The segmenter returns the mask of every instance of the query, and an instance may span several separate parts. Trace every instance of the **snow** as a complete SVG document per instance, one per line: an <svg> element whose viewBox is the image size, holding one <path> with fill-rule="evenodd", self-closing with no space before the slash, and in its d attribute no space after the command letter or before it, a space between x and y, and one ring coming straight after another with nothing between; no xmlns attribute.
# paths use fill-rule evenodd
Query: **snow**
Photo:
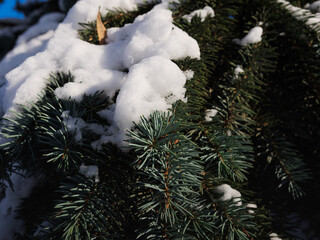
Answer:
<svg viewBox="0 0 320 240"><path fill-rule="evenodd" d="M191 13L187 15L184 15L183 18L184 18L190 23L193 17L196 16L200 17L202 22L208 17L212 17L212 19L215 15L214 10L209 6L207 6L202 9L196 10Z"/></svg>
<svg viewBox="0 0 320 240"><path fill-rule="evenodd" d="M13 232L20 233L22 234L24 231L24 222L20 219L16 219L15 212L20 204L21 198L25 198L28 197L34 185L36 184L37 180L35 177L26 178L18 174L13 173L10 178L13 183L14 187L14 192L11 188L7 188L5 194L5 198L2 199L0 203L0 240L13 240L13 235L12 237Z"/></svg>
<svg viewBox="0 0 320 240"><path fill-rule="evenodd" d="M244 72L243 68L239 65L238 64L234 71L235 78L239 78L239 76L241 73L245 73Z"/></svg>
<svg viewBox="0 0 320 240"><path fill-rule="evenodd" d="M68 131L73 132L75 132L75 141L81 143L82 137L82 129L86 128L84 129L90 130L94 133L105 136L107 134L107 130L105 126L99 124L93 123L86 123L82 118L72 117L69 110L62 112L61 116ZM97 141L91 144L94 150L95 149L101 149L101 145L105 142Z"/></svg>
<svg viewBox="0 0 320 240"><path fill-rule="evenodd" d="M17 41L16 45L19 45L23 43L26 43L31 39L40 35L48 32L48 31L56 29L56 28L60 22L64 19L65 15L61 13L57 12L53 12L53 13L46 14L40 18L38 22L34 25L27 29L24 33L20 35Z"/></svg>
<svg viewBox="0 0 320 240"><path fill-rule="evenodd" d="M138 123L141 115L147 116L152 113L155 109L162 111L169 109L174 102L178 100L184 100L185 90L184 85L186 82L186 77L176 64L164 57L160 56L154 56L156 57L147 58L131 68L121 89L116 101L116 105L113 120L113 127L116 127L115 131L119 130L119 140L124 139L126 133L126 129L130 129L133 125L133 121Z"/></svg>
<svg viewBox="0 0 320 240"><path fill-rule="evenodd" d="M215 115L219 112L215 109L207 109L205 112L205 121L209 122L210 120L211 122L211 118L215 116L217 116Z"/></svg>
<svg viewBox="0 0 320 240"><path fill-rule="evenodd" d="M187 80L189 80L193 78L194 74L195 73L191 70L187 70L183 72L186 77Z"/></svg>
<svg viewBox="0 0 320 240"><path fill-rule="evenodd" d="M0 63L0 86L6 82L5 75L13 69L20 65L23 62L30 56L34 55L38 52L43 50L49 39L53 37L55 28L57 27L59 22L63 19L64 15L57 13L52 13L45 15L34 25L25 32L21 34L17 40L15 47L4 57ZM11 240L14 232L23 234L24 230L24 224L22 220L15 218L15 212L20 203L22 197L23 198L28 197L33 187L37 182L35 178L25 178L17 174L12 174L11 179L14 186L14 191L7 187L5 194L5 198L1 200L0 205L0 240ZM0 96L2 99L5 89L5 88L0 88Z"/></svg>
<svg viewBox="0 0 320 240"><path fill-rule="evenodd" d="M90 165L86 166L87 165L82 164L79 169L79 173L87 177L87 178L91 178L94 177L96 183L98 183L100 181L99 176L99 171L98 166L94 165Z"/></svg>
<svg viewBox="0 0 320 240"><path fill-rule="evenodd" d="M171 60L178 60L188 57L200 59L200 51L197 42L186 33L172 24L172 12L166 8L167 3L157 5L149 12L136 18L132 24L128 24L121 28L108 28L108 44L101 46L90 44L79 39L77 33L78 23L95 19L98 9L115 8L134 9L138 1L103 1L99 4L89 0L85 0L77 3L69 12L63 23L59 25L52 39L50 39L45 50L28 59L17 68L6 75L7 82L3 90L3 110L7 117L11 115L9 110L17 110L17 104L24 104L37 101L38 96L46 85L46 79L50 73L58 70L69 71L75 75L75 81L57 89L55 93L58 98L66 99L70 97L79 101L85 93L91 94L99 90L104 90L106 95L113 97L116 91L120 91L119 95L114 107L114 114L110 129L108 140L122 145L125 135L125 128L130 128L133 121L139 121L140 115L147 115L156 109L163 110L170 107L173 102L179 99L184 100L184 84L187 78L183 73ZM147 89L152 90L152 94L144 90L140 82L146 84ZM125 100L125 96L140 96L136 98L131 97L130 102ZM163 86L172 86L167 92L163 91ZM128 69L129 73L125 74L124 69ZM170 74L166 69L170 69ZM160 61L162 65L158 66Z"/></svg>
<svg viewBox="0 0 320 240"><path fill-rule="evenodd" d="M320 12L320 0L316 1L308 5L307 5L306 9L307 8L314 11L319 12Z"/></svg>
<svg viewBox="0 0 320 240"><path fill-rule="evenodd" d="M43 222L39 225L38 226L37 230L34 232L33 236L35 237L39 237L44 236L49 233L51 232L47 229L54 226L53 225L47 221L45 221Z"/></svg>
<svg viewBox="0 0 320 240"><path fill-rule="evenodd" d="M83 94L93 94L98 91L104 90L106 94L112 98L117 90L119 89L123 83L125 77L125 73L118 71L114 71L106 69L100 69L96 71L91 72L80 68L73 71L72 73L75 77L75 81L65 84L62 88L58 88L55 90L55 94L58 98L63 99L69 99L69 97L78 101L82 99ZM103 54L97 50L97 56L101 55L101 59Z"/></svg>
<svg viewBox="0 0 320 240"><path fill-rule="evenodd" d="M254 214L254 210L252 210L253 208L257 208L257 205L255 204L249 203L245 205L247 206L245 207L250 208L248 211L248 213Z"/></svg>
<svg viewBox="0 0 320 240"><path fill-rule="evenodd" d="M49 39L53 38L54 32L59 22L63 19L64 15L60 13L51 13L45 15L39 19L38 23L29 28L27 31L20 35L18 39L14 48L4 57L0 63L0 86L6 83L5 75L25 61L29 57L43 50L47 43ZM2 98L5 88L0 88L0 98ZM0 113L2 110L2 103L0 106Z"/></svg>
<svg viewBox="0 0 320 240"><path fill-rule="evenodd" d="M282 239L278 237L278 234L274 233L272 233L268 236L270 236L270 240L282 240Z"/></svg>
<svg viewBox="0 0 320 240"><path fill-rule="evenodd" d="M237 206L242 206L241 193L238 191L232 188L230 185L226 184L222 184L214 189L215 193L216 193L220 196L218 199L218 200L223 201L232 200L235 204ZM254 208L258 208L256 204L248 203L244 205L247 208L249 208L247 213L254 214Z"/></svg>
<svg viewBox="0 0 320 240"><path fill-rule="evenodd" d="M239 39L235 39L234 42L240 45L245 46L249 44L261 42L262 38L263 30L263 28L259 26L255 26L257 27L252 28L245 37L240 40Z"/></svg>
<svg viewBox="0 0 320 240"><path fill-rule="evenodd" d="M61 116L64 121L67 128L70 132L74 132L75 130L75 141L77 142L81 141L82 137L82 134L81 129L87 126L84 120L80 118L74 118L71 116L70 115L70 111L64 111Z"/></svg>
<svg viewBox="0 0 320 240"><path fill-rule="evenodd" d="M96 147L100 145L104 142L110 142L123 144L123 141L126 137L126 129L133 127L133 122L139 122L141 115L147 116L152 113L155 109L162 111L164 111L171 107L174 102L180 99L185 101L185 90L184 85L186 82L186 75L180 70L178 66L168 59L161 56L155 56L150 58L145 59L131 68L122 86L116 101L116 102L111 109L100 112L100 116L112 122L113 124L108 130L108 136L104 135L100 140L98 145Z"/></svg>
<svg viewBox="0 0 320 240"><path fill-rule="evenodd" d="M117 50L121 55L119 61L121 61L120 65L124 65L125 68L129 68L144 59L154 56L162 56L174 60L184 59L187 55L193 58L200 58L200 50L195 40L191 38L184 32L180 29L174 26L172 22L172 13L169 9L164 9L160 4L146 14L138 17L135 20L132 24L128 24L121 28L111 28L107 30L109 47L112 44L117 44ZM122 43L121 45L116 43Z"/></svg>
<svg viewBox="0 0 320 240"><path fill-rule="evenodd" d="M25 44L21 44L17 46L4 57L0 63L0 86L4 84L6 80L4 76L10 71L18 66L24 61L31 55L35 54L43 49L44 46L53 35L54 31L51 30L46 33L35 38L31 40L27 43Z"/></svg>
<svg viewBox="0 0 320 240"><path fill-rule="evenodd" d="M219 185L221 186L216 187L214 191L218 194L221 195L219 199L219 200L224 201L230 200L232 199L236 206L241 206L242 204L241 197L241 193L238 191L232 188L230 185L226 184Z"/></svg>

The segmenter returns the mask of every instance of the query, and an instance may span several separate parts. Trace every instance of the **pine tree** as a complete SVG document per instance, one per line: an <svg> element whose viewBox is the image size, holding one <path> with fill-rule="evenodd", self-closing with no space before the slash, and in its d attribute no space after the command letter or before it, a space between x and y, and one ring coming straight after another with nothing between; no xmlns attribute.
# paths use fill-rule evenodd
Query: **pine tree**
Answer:
<svg viewBox="0 0 320 240"><path fill-rule="evenodd" d="M117 99L117 93L112 100L102 91L82 96L82 101L58 98L55 93L56 89L76 80L72 72L54 72L47 78L47 85L37 102L21 106L11 117L2 119L1 136L7 140L0 146L1 180L2 187L15 189L9 175L16 173L35 176L38 180L29 197L23 199L15 214L25 222L26 233L16 239L226 239L273 239L271 233L277 233L282 239L299 239L293 231L299 227L299 221L293 221L292 213L310 222L308 240L319 236L320 211L317 205L320 200L320 166L319 162L320 122L320 47L318 25L307 22L316 14L314 9L297 12L310 1L250 0L184 0L171 5L173 23L197 41L201 52L201 59L185 58L174 62L183 71L191 71L195 74L185 84L187 101L177 101L166 112L155 111L148 116L141 116L132 129L127 130L127 147L123 148L111 143L104 143L100 149L94 149L91 144L101 137L89 127L81 128L82 140L78 141L80 129L68 127L65 118L76 119L76 123L96 124L108 128L111 124L97 113L111 106ZM159 1L142 3L135 11L113 9L101 17L106 29L125 26L141 15L150 11ZM99 44L96 21L79 23L79 38L92 44ZM262 40L243 45L239 39L255 27L263 29ZM214 17L207 16L204 20L197 14L189 22L184 16L207 6L214 8ZM91 168L92 174L85 170Z"/></svg>

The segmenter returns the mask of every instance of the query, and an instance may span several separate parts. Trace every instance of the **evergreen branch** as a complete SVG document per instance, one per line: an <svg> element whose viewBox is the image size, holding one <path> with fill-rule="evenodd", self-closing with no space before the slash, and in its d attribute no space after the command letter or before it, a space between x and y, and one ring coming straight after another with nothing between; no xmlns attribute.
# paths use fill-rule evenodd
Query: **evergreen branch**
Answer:
<svg viewBox="0 0 320 240"><path fill-rule="evenodd" d="M226 129L233 131L243 136L252 135L255 130L256 123L255 119L258 114L258 108L262 93L265 92L264 88L266 84L261 77L261 74L267 75L270 72L274 71L274 63L270 61L275 57L273 49L266 45L265 40L260 43L256 44L253 46L247 46L243 49L239 50L239 56L241 56L241 61L238 66L242 65L244 68L242 73L235 74L234 69L237 64L233 63L230 63L231 69L224 77L226 78L218 85L220 94L217 98L218 104L214 107L219 110L219 115Z"/></svg>
<svg viewBox="0 0 320 240"><path fill-rule="evenodd" d="M38 110L37 106L34 105L30 107L25 106L21 106L23 112L14 112L13 115L16 119L8 119L4 118L2 122L2 131L1 135L8 140L0 146L1 149L6 152L6 154L10 160L14 163L21 161L21 165L23 169L32 168L33 163L35 163L37 155L36 148L36 138L35 131L37 127L36 122L36 115Z"/></svg>
<svg viewBox="0 0 320 240"><path fill-rule="evenodd" d="M319 17L315 14L311 13L309 10L300 8L293 5L289 2L284 0L277 0L276 2L282 7L288 11L293 16L298 20L302 22L309 28L315 31L318 35L320 34L320 30Z"/></svg>
<svg viewBox="0 0 320 240"><path fill-rule="evenodd" d="M116 235L113 230L110 222L114 221L115 217L113 214L113 205L112 207L113 198L109 188L104 184L95 185L94 181L78 175L76 176L70 177L68 183L61 186L59 192L63 195L62 199L58 201L55 207L56 212L52 217L52 221L55 225L52 234L55 238L66 239L81 239L85 238L90 239L94 238L105 239L115 239Z"/></svg>
<svg viewBox="0 0 320 240"><path fill-rule="evenodd" d="M217 219L216 226L218 226L217 236L221 238L224 236L229 239L250 240L255 238L254 231L256 227L255 223L253 221L253 215L248 213L248 211L245 207L237 205L233 200L223 202L219 201L213 204L213 206L216 210L215 214L219 216Z"/></svg>
<svg viewBox="0 0 320 240"><path fill-rule="evenodd" d="M202 139L203 143L202 154L201 158L205 163L205 167L206 171L211 171L217 174L218 177L223 178L230 178L234 181L243 181L247 179L245 175L248 169L252 168L253 154L253 150L250 142L239 136L230 136L226 135L222 132L218 131L214 131L213 133L207 133L207 139Z"/></svg>
<svg viewBox="0 0 320 240"><path fill-rule="evenodd" d="M55 73L51 73L48 79L47 91L48 89L50 93L51 92L55 90L55 89L59 87L63 87L66 83L70 82L74 82L75 77L69 72L67 73L61 72L57 72Z"/></svg>
<svg viewBox="0 0 320 240"><path fill-rule="evenodd" d="M151 191L148 197L143 199L143 203L140 207L142 218L151 213L156 214L155 222L148 226L158 225L161 223L168 227L169 232L175 229L180 233L182 229L178 228L180 220L187 218L191 224L182 232L194 235L205 236L205 232L210 229L202 218L208 218L208 216L201 216L200 209L203 209L197 190L200 188L203 169L201 162L198 158L198 153L193 143L187 138L178 132L179 125L175 120L175 116L168 113L161 114L157 111L150 115L149 120L142 117L140 123L134 125L138 132L129 132L131 137L129 141L129 146L137 152L137 161L135 161L136 168L141 171L141 178L136 188L148 189Z"/></svg>
<svg viewBox="0 0 320 240"><path fill-rule="evenodd" d="M298 154L294 149L292 145L291 145L283 138L276 138L271 141L271 146L273 150L272 152L273 158L280 164L276 167L276 171L275 173L277 177L280 181L279 188L285 186L290 194L295 198L301 198L304 194L303 190L301 189L300 185L310 179L310 172L307 168L305 163L301 159Z"/></svg>
<svg viewBox="0 0 320 240"><path fill-rule="evenodd" d="M270 163L274 166L275 170L275 174L279 181L278 188L286 188L287 190L292 196L295 199L301 198L304 194L304 192L301 187L304 183L311 179L311 174L306 164L302 161L301 156L293 144L289 142L281 132L274 129L274 126L266 124L267 128L262 128L260 134L263 141L259 144L258 149L258 155L270 164ZM275 122L274 118L272 121Z"/></svg>

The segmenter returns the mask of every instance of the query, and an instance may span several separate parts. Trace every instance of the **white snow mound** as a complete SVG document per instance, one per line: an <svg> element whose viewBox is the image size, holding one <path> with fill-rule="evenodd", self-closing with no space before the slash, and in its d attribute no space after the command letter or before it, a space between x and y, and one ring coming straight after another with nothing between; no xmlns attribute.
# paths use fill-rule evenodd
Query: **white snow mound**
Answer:
<svg viewBox="0 0 320 240"><path fill-rule="evenodd" d="M184 15L183 18L184 18L190 23L192 19L194 16L198 16L200 17L202 22L204 21L206 17L210 17L209 16L213 18L215 15L214 10L209 6L207 6L202 9L196 10L191 13L187 15Z"/></svg>
<svg viewBox="0 0 320 240"><path fill-rule="evenodd" d="M241 206L242 204L241 197L241 193L238 191L232 188L230 185L226 184L219 185L221 186L216 187L214 191L219 194L221 194L221 196L219 199L219 200L224 201L230 200L232 199L236 204L234 205Z"/></svg>
<svg viewBox="0 0 320 240"><path fill-rule="evenodd" d="M78 101L82 99L83 94L92 94L96 91L103 90L111 99L118 90L119 95L114 107L114 114L112 118L109 140L122 144L125 130L132 126L132 121L138 121L141 115L147 115L155 110L166 110L175 101L179 99L184 100L184 85L187 78L183 73L171 60L183 59L188 57L200 59L200 50L197 42L186 33L172 24L172 12L167 9L168 3L166 2L157 5L149 12L136 18L134 22L121 28L108 28L108 45L95 45L79 40L77 32L79 27L78 22L94 21L100 6L102 14L106 13L106 9L121 8L131 10L136 8L138 3L143 2L138 0L106 0L97 2L92 0L84 0L76 3L69 12L63 23L59 25L52 39L50 39L45 50L29 58L21 65L6 75L6 85L2 88L3 96L2 107L6 117L10 117L10 110L17 110L17 105L38 101L38 96L45 87L47 83L46 79L50 73L57 71L70 71L75 77L75 81L67 84L60 88L56 89L55 93L58 98L66 99L70 97Z"/></svg>
<svg viewBox="0 0 320 240"><path fill-rule="evenodd" d="M244 46L249 44L261 42L262 38L263 30L263 28L259 26L255 26L257 27L252 28L245 37L240 40L238 39L237 38L235 42L240 45Z"/></svg>

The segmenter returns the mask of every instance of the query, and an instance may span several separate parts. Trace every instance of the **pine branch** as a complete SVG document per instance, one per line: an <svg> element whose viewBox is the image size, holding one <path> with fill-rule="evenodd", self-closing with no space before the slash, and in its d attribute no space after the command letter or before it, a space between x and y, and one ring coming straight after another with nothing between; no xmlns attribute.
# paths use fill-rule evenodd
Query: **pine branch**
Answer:
<svg viewBox="0 0 320 240"><path fill-rule="evenodd" d="M294 6L295 5L290 4L290 2L283 0L277 0L276 2L283 8L289 12L294 17L298 20L305 24L305 26L311 29L317 33L319 36L320 32L320 27L319 20L318 16L310 11L309 10Z"/></svg>
<svg viewBox="0 0 320 240"><path fill-rule="evenodd" d="M21 167L27 169L28 167L32 169L32 165L36 162L37 154L36 149L36 138L35 134L36 124L36 120L37 106L33 105L35 106L30 107L24 106L20 106L23 110L21 113L17 112L13 113L13 116L17 119L4 119L2 126L2 137L6 138L9 140L2 144L1 148L5 153L13 164L21 161Z"/></svg>
<svg viewBox="0 0 320 240"><path fill-rule="evenodd" d="M255 238L254 231L256 227L255 223L253 221L253 215L248 213L248 209L244 207L239 207L235 202L231 201L225 202L218 202L212 205L217 210L216 214L221 216L215 225L218 226L217 237L221 238L226 237L229 239L236 239L247 240Z"/></svg>
<svg viewBox="0 0 320 240"><path fill-rule="evenodd" d="M55 238L64 239L79 239L85 237L88 239L96 238L103 239L120 239L113 231L112 226L110 223L115 220L112 203L114 200L109 187L102 183L98 185L92 180L79 175L77 176L70 177L68 183L61 186L59 192L63 195L61 200L57 201L55 208L56 212L52 217L52 222L55 226L51 235Z"/></svg>
<svg viewBox="0 0 320 240"><path fill-rule="evenodd" d="M310 171L302 160L297 150L295 150L294 146L287 141L284 136L281 136L279 132L273 131L270 135L270 132L268 136L266 132L262 133L263 137L266 141L266 146L260 145L259 148L260 155L266 160L267 159L268 163L273 163L275 166L275 174L279 181L278 188L286 188L287 190L295 199L300 198L304 195L304 191L302 190L301 185L311 179Z"/></svg>
<svg viewBox="0 0 320 240"><path fill-rule="evenodd" d="M196 190L200 188L203 169L196 149L196 145L190 141L187 137L179 133L179 123L175 121L175 116L169 113L161 114L156 111L147 119L142 117L139 124L134 124L139 132L130 132L129 146L137 153L137 159L135 164L141 175L137 187L139 189L150 191L148 195L143 194L142 205L140 206L141 218L145 219L148 214L155 214L155 218L147 218L154 220L148 224L148 226L167 227L160 232L165 233L164 236L171 232L175 231L192 236L205 236L208 229L212 231L212 226L208 228L205 219L213 217L204 215L200 210L204 209L201 203L199 192ZM181 226L181 220L190 222L187 226ZM140 233L143 235L149 234L149 231Z"/></svg>
<svg viewBox="0 0 320 240"><path fill-rule="evenodd" d="M216 174L219 178L229 178L235 181L246 181L246 174L248 174L248 169L252 168L253 155L252 152L253 151L250 142L239 136L231 136L225 135L223 131L216 130L211 133L207 133L207 138L202 140L203 141L201 145L203 146L201 159L205 162L205 169Z"/></svg>

